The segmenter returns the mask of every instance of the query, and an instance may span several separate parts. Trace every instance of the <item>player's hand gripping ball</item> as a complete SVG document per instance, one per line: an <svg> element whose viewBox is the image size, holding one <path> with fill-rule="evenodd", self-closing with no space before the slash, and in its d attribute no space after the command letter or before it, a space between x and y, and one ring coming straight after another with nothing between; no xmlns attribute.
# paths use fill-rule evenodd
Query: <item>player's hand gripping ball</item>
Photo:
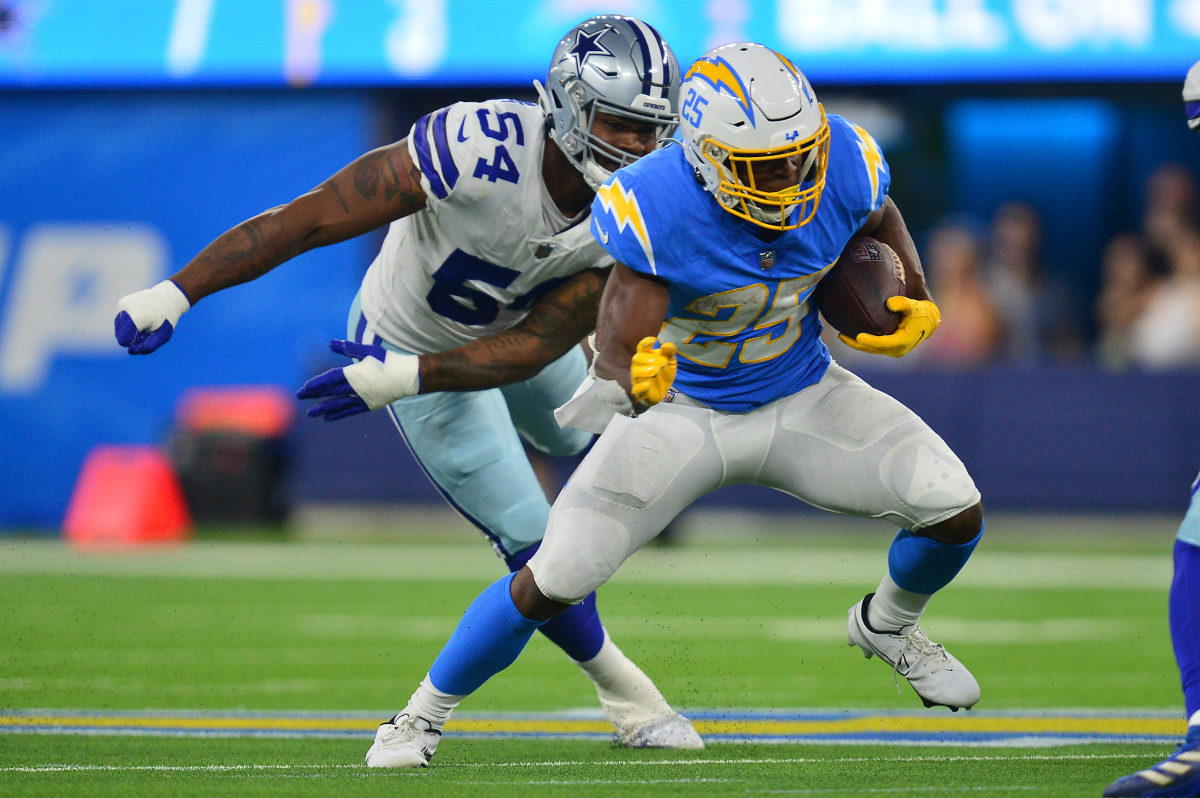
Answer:
<svg viewBox="0 0 1200 798"><path fill-rule="evenodd" d="M902 318L886 306L890 297L907 295L904 265L894 251L884 243L868 236L855 236L848 242L835 264L822 278L813 293L813 300L824 319L838 331L853 339L860 333L882 336L894 333Z"/></svg>
<svg viewBox="0 0 1200 798"><path fill-rule="evenodd" d="M635 400L644 405L649 406L656 404L662 400L671 386L675 377L677 368L676 355L676 344L669 342L664 342L656 349L657 338L647 336L639 342L631 363L631 394Z"/></svg>
<svg viewBox="0 0 1200 798"><path fill-rule="evenodd" d="M902 318L895 332L884 337L861 332L853 339L844 334L839 334L839 339L852 348L866 353L902 357L931 335L940 324L940 313L936 305L930 300L917 300L902 296L895 296L888 299L886 304L889 309L901 314Z"/></svg>

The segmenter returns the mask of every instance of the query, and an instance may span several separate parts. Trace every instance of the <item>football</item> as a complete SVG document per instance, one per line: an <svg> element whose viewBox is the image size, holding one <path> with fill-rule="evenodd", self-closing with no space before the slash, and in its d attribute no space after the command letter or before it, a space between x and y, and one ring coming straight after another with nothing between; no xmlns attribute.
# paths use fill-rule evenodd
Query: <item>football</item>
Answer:
<svg viewBox="0 0 1200 798"><path fill-rule="evenodd" d="M905 294L905 281L903 265L896 253L886 244L868 236L855 236L847 244L839 258L818 284L813 295L818 310L828 323L840 332L852 338L863 332L875 335L887 335L895 332L902 315L888 309L885 301L890 297Z"/></svg>

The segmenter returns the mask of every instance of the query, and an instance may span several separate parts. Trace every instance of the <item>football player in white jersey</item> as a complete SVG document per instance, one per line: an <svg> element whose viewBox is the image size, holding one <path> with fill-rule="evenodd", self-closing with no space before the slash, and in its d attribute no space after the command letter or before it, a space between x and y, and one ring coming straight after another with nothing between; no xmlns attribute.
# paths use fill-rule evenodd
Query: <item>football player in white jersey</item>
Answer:
<svg viewBox="0 0 1200 798"><path fill-rule="evenodd" d="M638 19L609 15L589 19L569 31L555 49L545 85L536 82L539 105L509 100L455 104L419 118L406 139L365 154L311 191L225 231L170 279L121 299L115 323L117 341L134 355L152 352L168 340L181 316L192 304L217 291L258 277L302 252L391 225L351 307L347 340L333 341L331 348L357 361L309 379L298 396L321 399L307 413L330 420L385 407L412 452L445 498L484 533L513 572L537 551L550 509L520 440L552 455L578 454L592 441L590 433L559 428L551 414L586 378L586 359L578 343L594 328L598 300L612 260L590 235L588 220L595 189L612 171L652 151L674 131L680 74L676 58L656 30ZM687 720L672 710L652 682L608 639L591 597L543 631L591 678L620 742L633 747L697 748L703 745ZM463 693L461 669L452 663L432 672L426 686L437 694ZM384 725L384 732L413 723L417 717L397 716ZM368 764L395 766L385 753Z"/></svg>
<svg viewBox="0 0 1200 798"><path fill-rule="evenodd" d="M903 218L887 194L891 175L877 145L864 129L823 111L805 77L783 56L758 44L729 44L711 51L693 65L681 88L681 146L665 147L616 172L596 193L592 223L596 236L617 262L604 290L598 318L594 372L560 413L561 420L603 433L556 501L540 551L514 576L499 580L477 597L435 662L464 660L481 650L507 652L488 663L515 659L535 629L588 595L695 499L726 484L751 483L771 487L833 512L886 519L901 528L889 551L889 567L878 588L849 609L847 641L905 677L926 706L972 707L980 697L979 685L963 664L927 637L918 622L933 593L953 580L983 535L980 494L960 461L934 431L908 409L831 361L810 294L854 234L872 235L895 249L906 267L906 295L887 300L903 319L889 336L860 335L847 343L872 353L902 357L932 333L940 321ZM418 735L375 744L414 748L428 743ZM476 656L476 688L492 674ZM419 687L414 700L427 705L438 700Z"/></svg>

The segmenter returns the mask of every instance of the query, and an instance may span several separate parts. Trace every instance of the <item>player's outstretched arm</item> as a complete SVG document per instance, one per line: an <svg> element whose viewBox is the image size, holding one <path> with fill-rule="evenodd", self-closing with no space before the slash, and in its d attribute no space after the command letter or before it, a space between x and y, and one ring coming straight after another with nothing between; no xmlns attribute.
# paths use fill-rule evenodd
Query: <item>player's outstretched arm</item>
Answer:
<svg viewBox="0 0 1200 798"><path fill-rule="evenodd" d="M163 283L121 298L114 326L118 342L132 354L150 353L167 341L183 312L200 299L219 290L255 279L304 251L350 239L419 210L426 205L418 168L413 164L405 140L368 152L310 191L285 204L259 214L231 228L201 250L185 267Z"/></svg>
<svg viewBox="0 0 1200 798"><path fill-rule="evenodd" d="M586 270L573 276L540 299L521 322L509 329L479 338L458 348L420 357L420 392L479 390L518 382L531 378L582 341L595 327L600 300L608 270Z"/></svg>
<svg viewBox="0 0 1200 798"><path fill-rule="evenodd" d="M340 340L331 343L332 350L358 361L350 365L331 369L308 380L296 394L301 399L322 399L307 410L308 416L333 420L379 408L404 397L430 392L481 390L530 379L577 344L594 328L605 272L589 270L574 275L540 299L521 322L510 329L488 335L451 350L418 356L390 352L381 347Z"/></svg>
<svg viewBox="0 0 1200 798"><path fill-rule="evenodd" d="M906 295L888 298L887 308L902 315L902 320L894 333L884 336L877 336L862 332L854 338L842 334L838 337L849 347L866 353L902 357L928 338L940 324L940 313L929 292L917 251L906 224L898 208L890 197L885 197L883 204L870 216L858 232L865 235L869 235L890 246L897 254L904 266Z"/></svg>

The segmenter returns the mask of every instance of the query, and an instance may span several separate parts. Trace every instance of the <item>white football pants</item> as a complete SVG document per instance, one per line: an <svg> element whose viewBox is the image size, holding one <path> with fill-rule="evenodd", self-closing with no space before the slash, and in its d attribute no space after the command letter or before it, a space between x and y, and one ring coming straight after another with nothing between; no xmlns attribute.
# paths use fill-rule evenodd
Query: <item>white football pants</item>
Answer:
<svg viewBox="0 0 1200 798"><path fill-rule="evenodd" d="M821 381L801 391L744 414L714 410L680 394L635 418L615 416L553 505L544 542L529 564L539 588L548 598L574 603L603 584L629 556L648 542L697 497L730 484L756 484L779 489L819 508L855 516L881 518L912 531L943 521L978 502L981 497L966 469L941 438L912 411L833 362Z"/></svg>

